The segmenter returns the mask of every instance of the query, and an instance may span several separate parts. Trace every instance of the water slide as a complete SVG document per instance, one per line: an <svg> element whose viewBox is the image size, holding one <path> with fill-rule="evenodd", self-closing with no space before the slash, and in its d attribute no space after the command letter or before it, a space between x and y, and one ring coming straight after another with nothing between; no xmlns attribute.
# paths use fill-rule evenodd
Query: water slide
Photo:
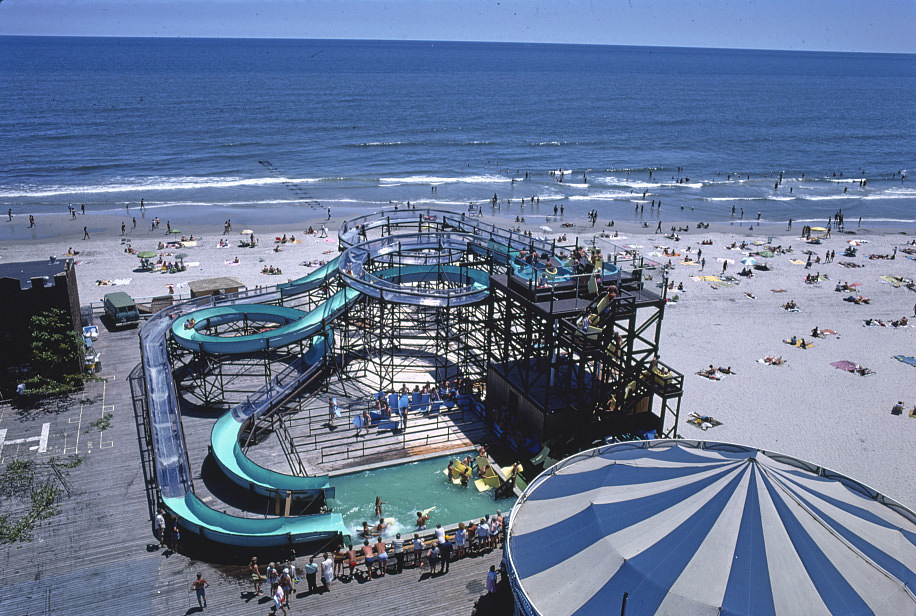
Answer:
<svg viewBox="0 0 916 616"><path fill-rule="evenodd" d="M241 354L285 346L306 339L327 328L359 296L358 292L352 289L344 289L323 302L310 311L306 312L282 306L261 304L245 304L223 305L200 309L175 320L171 327L172 338L185 349L216 354ZM243 320L277 323L279 327L246 335L232 336L221 336L205 333L210 327Z"/></svg>
<svg viewBox="0 0 916 616"><path fill-rule="evenodd" d="M256 418L293 393L304 380L313 374L320 365L322 358L333 349L333 333L329 330L313 337L309 350L267 384L252 394L242 403L234 407L217 420L211 432L211 452L218 465L227 477L239 486L265 496L284 498L288 496L310 500L320 497L333 498L334 494L327 476L304 477L286 474L261 467L245 455L240 444L240 432L247 421Z"/></svg>
<svg viewBox="0 0 916 616"><path fill-rule="evenodd" d="M212 509L194 494L180 418L178 398L168 359L166 342L169 331L179 331L176 341L191 348L204 349L213 344L220 353L248 352L259 348L273 348L312 337L312 346L294 365L261 390L220 418L210 434L218 464L234 482L262 494L291 494L304 499L320 493L329 494L328 477L294 477L260 467L245 456L238 442L238 434L244 421L265 411L297 387L333 344L331 334L320 335L331 320L359 295L349 288L341 291L309 313L259 303L315 288L337 273L336 267L326 267L274 290L239 293L227 304L225 298L200 298L173 306L153 316L141 329L140 340L157 480L164 505L187 530L221 543L253 547L274 547L309 541L327 540L348 534L341 515L335 513L285 518L242 518ZM234 340L201 334L194 328L185 329L184 324L193 314L224 323L246 317L286 323L279 328Z"/></svg>
<svg viewBox="0 0 916 616"><path fill-rule="evenodd" d="M330 324L363 293L391 301L420 305L457 305L483 300L490 288L486 272L439 262L457 251L471 249L512 258L517 250L533 247L540 250L553 249L552 244L442 212L431 212L418 222L415 211L408 220L418 228L413 237L385 238L356 244L341 237L341 244L353 248L306 276L271 289L243 292L230 298L200 298L176 305L153 316L141 330L141 353L146 384L157 478L164 504L188 530L222 543L247 546L278 546L348 535L339 513L283 518L241 518L211 509L194 495L180 420L178 398L167 355L166 339L169 333L184 348L216 354L240 354L280 347L311 338L311 349L273 381L218 419L210 435L216 463L234 483L261 494L308 498L332 493L327 477L299 477L265 469L243 455L238 436L244 423L268 410L295 390L334 346ZM323 286L339 274L350 285L308 312L263 303L293 296ZM361 269L368 256L375 258L400 249L421 253L414 263L368 273ZM209 327L243 320L273 323L278 327L246 335L226 337L207 334ZM446 289L416 289L413 284L431 280L444 280L460 286ZM391 223L391 216L375 216L372 227ZM426 230L441 228L439 223L460 233L431 233ZM350 226L348 240L358 240L358 227Z"/></svg>

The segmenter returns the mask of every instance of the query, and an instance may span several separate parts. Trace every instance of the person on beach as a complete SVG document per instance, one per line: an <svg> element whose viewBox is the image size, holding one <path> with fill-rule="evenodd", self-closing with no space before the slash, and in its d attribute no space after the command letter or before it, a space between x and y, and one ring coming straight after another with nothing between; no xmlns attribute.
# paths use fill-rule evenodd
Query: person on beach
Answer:
<svg viewBox="0 0 916 616"><path fill-rule="evenodd" d="M196 578L191 587L195 591L198 602L201 609L206 608L207 604L205 592L205 588L210 586L206 579L203 578L201 573L197 573Z"/></svg>
<svg viewBox="0 0 916 616"><path fill-rule="evenodd" d="M29 226L30 228L34 228L35 226L35 220L33 215L29 215Z"/></svg>
<svg viewBox="0 0 916 616"><path fill-rule="evenodd" d="M12 220L12 213L11 208L8 208L8 221L11 222Z"/></svg>
<svg viewBox="0 0 916 616"><path fill-rule="evenodd" d="M381 519L383 515L382 509L382 505L387 504L387 503L381 500L380 496L376 496L375 505L375 516Z"/></svg>

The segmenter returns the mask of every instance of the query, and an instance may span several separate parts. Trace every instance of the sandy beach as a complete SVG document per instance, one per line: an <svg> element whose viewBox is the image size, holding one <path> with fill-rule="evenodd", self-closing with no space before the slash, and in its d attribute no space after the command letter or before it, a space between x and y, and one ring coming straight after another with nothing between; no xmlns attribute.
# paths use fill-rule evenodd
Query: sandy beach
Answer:
<svg viewBox="0 0 916 616"><path fill-rule="evenodd" d="M894 355L916 355L915 293L905 285L895 285L883 277L916 278L916 260L901 251L916 237L912 229L874 230L852 228L812 246L799 237L800 223L790 232L783 223L756 227L722 224L701 230L693 226L676 241L635 224L593 227L584 220L562 222L531 216L523 227L541 235L540 225L547 223L555 230L546 237L567 236L567 243L590 242L597 232L619 233L605 241L640 250L648 259L671 264L669 297L678 296L678 301L667 305L663 328L662 361L686 375L679 433L685 438L736 442L797 456L853 477L912 508L916 508L916 479L909 468L911 442L916 434L916 420L907 415L916 403L916 368L894 359ZM254 218L233 222L233 232L224 235L222 220L204 224L200 219L170 221L182 234L166 234L164 219L158 230L150 229L149 214L133 230L130 218L109 215L43 216L31 230L24 215L0 222L0 257L4 262L40 260L75 249L81 303L96 302L112 290L125 290L137 299L167 294L170 284L176 294L186 295L188 281L215 276L236 276L248 287L271 285L300 277L337 254L336 230L346 216L336 214L330 222L320 210L308 210L300 221L259 226ZM174 274L138 271L139 257L125 251L128 244L137 251L154 251L167 262L184 252L188 270ZM791 253L755 258L770 267L751 278L738 276L744 258L768 245L793 248ZM711 416L723 424L704 431L685 422L691 412ZM712 381L695 373L710 366L730 367L734 373ZM835 368L831 363L846 360L875 372L865 376ZM243 229L251 229L260 243L254 248L239 248ZM183 237L194 238L195 245L159 249L159 243ZM499 217L485 216L488 221L516 227L514 210ZM803 350L781 342L794 335L814 344ZM851 239L862 242L854 259L841 256ZM730 260L726 272L738 282L698 278L722 275L722 259ZM760 362L766 356L781 356L786 364L777 366ZM317 230L327 223L328 237L304 233L310 225ZM824 338L810 336L814 327L836 331ZM805 269L806 249L822 260ZM868 304L845 301L851 294L870 298ZM295 235L297 243L277 244L274 238ZM685 255L697 260L699 248L707 266L686 262ZM858 285L853 292L834 290L842 282ZM907 316L912 324L896 328L889 323ZM890 411L899 399L907 409L898 416ZM280 267L281 276L261 273L266 266ZM892 255L897 247L895 259L868 259L871 254ZM796 313L782 309L792 299L799 305ZM880 319L888 325L865 326L866 319ZM837 251L834 262L824 263L826 251ZM821 274L820 283L805 283L808 275ZM121 285L97 285L98 280L125 282ZM864 267L846 268L840 262L852 262ZM87 226L91 237L83 240L83 226ZM680 255L664 256L665 248ZM217 247L225 239L229 247Z"/></svg>

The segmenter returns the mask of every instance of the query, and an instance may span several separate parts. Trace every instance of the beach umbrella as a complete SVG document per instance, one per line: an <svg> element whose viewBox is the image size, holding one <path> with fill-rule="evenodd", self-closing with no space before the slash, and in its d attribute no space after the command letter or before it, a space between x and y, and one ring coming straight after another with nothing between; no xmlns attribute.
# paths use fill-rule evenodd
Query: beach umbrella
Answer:
<svg viewBox="0 0 916 616"><path fill-rule="evenodd" d="M826 232L827 230L826 228L820 227L811 227L811 231L818 232Z"/></svg>
<svg viewBox="0 0 916 616"><path fill-rule="evenodd" d="M253 234L253 231L249 229L246 229L241 231L241 235L249 235Z"/></svg>
<svg viewBox="0 0 916 616"><path fill-rule="evenodd" d="M740 261L746 265L751 266L755 265L758 261L752 257L746 257Z"/></svg>
<svg viewBox="0 0 916 616"><path fill-rule="evenodd" d="M188 256L186 253L177 253L175 256L176 260L181 261Z"/></svg>
<svg viewBox="0 0 916 616"><path fill-rule="evenodd" d="M717 258L717 261L721 263L726 263L731 264L735 263L733 259L723 258Z"/></svg>
<svg viewBox="0 0 916 616"><path fill-rule="evenodd" d="M181 230L177 229L170 229L172 230L168 233L175 234L181 234L182 232Z"/></svg>
<svg viewBox="0 0 916 616"><path fill-rule="evenodd" d="M138 257L142 259L147 259L154 258L157 256L157 252L153 251L142 251L137 254Z"/></svg>
<svg viewBox="0 0 916 616"><path fill-rule="evenodd" d="M604 615L620 613L621 599L629 592L626 614L695 616L704 615L755 616L759 614L916 614L916 598L910 590L916 575L912 538L916 533L916 514L855 480L797 458L746 446L712 442L654 440L618 443L589 450L563 460L531 482L512 511L503 559L518 615L531 616L549 614ZM565 584L550 583L563 574L571 575Z"/></svg>
<svg viewBox="0 0 916 616"><path fill-rule="evenodd" d="M546 232L553 232L553 229L550 227L545 225L542 225L538 228Z"/></svg>
<svg viewBox="0 0 916 616"><path fill-rule="evenodd" d="M774 257L776 253L766 250L758 252L760 253L757 254L762 257L769 258Z"/></svg>
<svg viewBox="0 0 916 616"><path fill-rule="evenodd" d="M849 240L847 243L851 246L859 246L863 243L859 240Z"/></svg>

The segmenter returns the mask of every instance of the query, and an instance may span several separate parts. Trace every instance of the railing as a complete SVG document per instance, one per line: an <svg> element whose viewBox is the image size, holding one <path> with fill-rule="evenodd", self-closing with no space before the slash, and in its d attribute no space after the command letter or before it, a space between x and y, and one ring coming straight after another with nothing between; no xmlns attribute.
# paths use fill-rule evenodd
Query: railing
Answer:
<svg viewBox="0 0 916 616"><path fill-rule="evenodd" d="M290 440L292 450L296 452L307 450L319 451L321 463L355 459L393 450L449 443L463 435L471 437L489 430L481 424L477 429L475 421L469 419L468 412L480 416L476 401L468 395L460 395L452 408L444 407L423 418L419 409L428 405L411 405L408 409L408 427L388 430L384 428L379 432L365 434L359 442L354 440L352 420L366 410L373 410L374 399L352 404L342 414L341 420L345 422L346 435L328 438L322 429L312 430L312 424L324 425L322 412L306 417L309 435L293 436ZM400 422L400 416L393 416L390 420L382 419L380 423ZM289 431L295 431L296 423L294 418L285 428ZM410 427L420 425L415 431ZM472 430L463 430L472 425Z"/></svg>

